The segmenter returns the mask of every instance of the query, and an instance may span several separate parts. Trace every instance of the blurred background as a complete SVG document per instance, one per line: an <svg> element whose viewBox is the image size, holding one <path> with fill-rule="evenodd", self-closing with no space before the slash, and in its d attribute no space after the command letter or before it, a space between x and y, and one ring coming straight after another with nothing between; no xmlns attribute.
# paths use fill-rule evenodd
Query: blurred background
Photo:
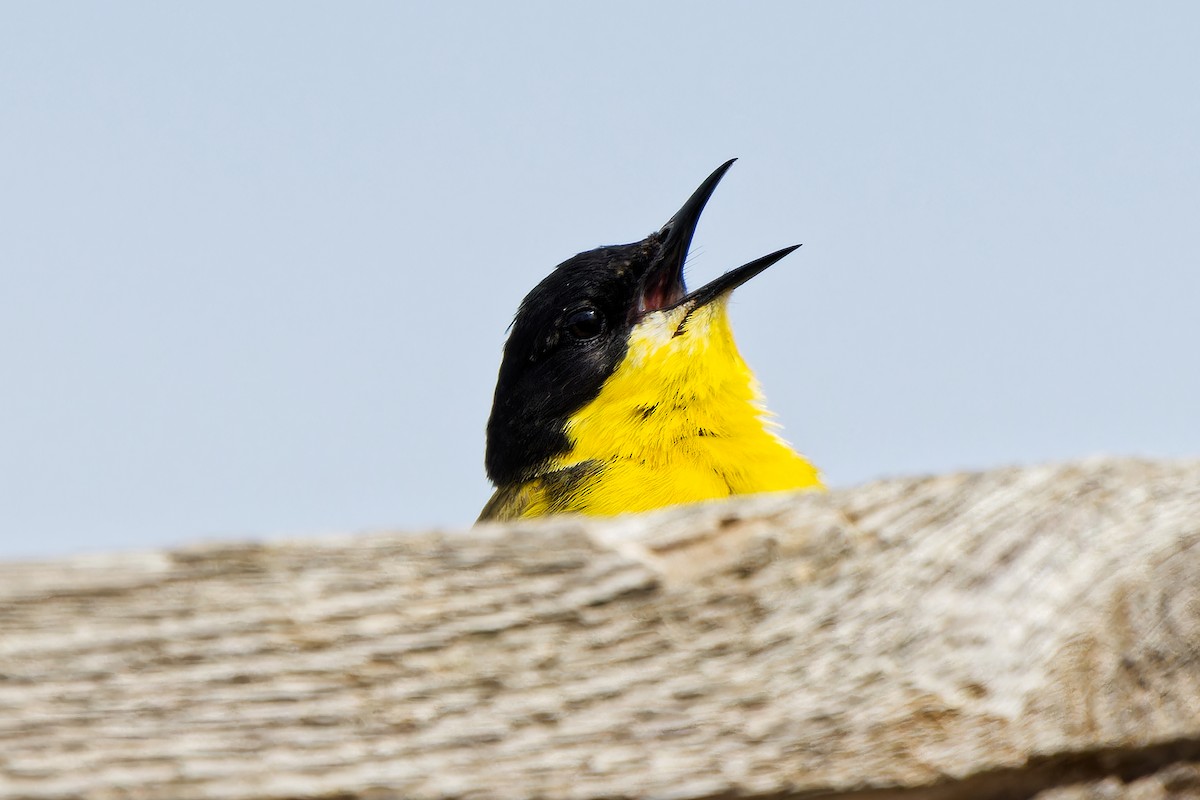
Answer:
<svg viewBox="0 0 1200 800"><path fill-rule="evenodd" d="M506 328L522 296L556 264L585 248L639 239L662 224L714 166L740 156L700 222L688 271L693 287L766 252L801 241L803 249L736 292L732 311L739 341L788 437L840 487L884 476L1072 459L1097 454L1200 456L1200 244L1200 5L1181 3L688 3L219 3L5 4L0 27L0 558L167 545L201 539L470 525L490 491L482 467L484 428Z"/></svg>

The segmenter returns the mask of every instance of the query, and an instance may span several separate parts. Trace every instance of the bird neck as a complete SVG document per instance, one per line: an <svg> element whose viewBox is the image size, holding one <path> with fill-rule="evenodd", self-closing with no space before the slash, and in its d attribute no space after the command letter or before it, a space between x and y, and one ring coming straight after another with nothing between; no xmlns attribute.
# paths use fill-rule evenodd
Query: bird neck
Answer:
<svg viewBox="0 0 1200 800"><path fill-rule="evenodd" d="M632 330L624 358L603 385L597 396L569 418L565 430L572 447L554 461L557 468L588 462L616 465L633 464L641 472L671 472L684 481L691 472L709 488L700 493L711 496L821 485L815 469L776 435L754 376L736 348L723 299L693 310L677 309L649 314Z"/></svg>

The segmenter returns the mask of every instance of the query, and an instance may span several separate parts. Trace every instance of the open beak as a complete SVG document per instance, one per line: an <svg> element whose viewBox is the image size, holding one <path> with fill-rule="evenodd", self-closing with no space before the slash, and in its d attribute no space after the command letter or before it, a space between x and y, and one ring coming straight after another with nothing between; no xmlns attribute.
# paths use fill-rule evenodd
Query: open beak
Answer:
<svg viewBox="0 0 1200 800"><path fill-rule="evenodd" d="M660 252L655 262L642 278L636 314L640 316L652 311L665 310L684 305L689 306L689 312L728 293L792 252L801 245L796 245L782 249L737 268L688 294L684 280L683 268L700 215L716 187L736 159L731 159L720 166L702 182L680 209L655 235L661 238Z"/></svg>

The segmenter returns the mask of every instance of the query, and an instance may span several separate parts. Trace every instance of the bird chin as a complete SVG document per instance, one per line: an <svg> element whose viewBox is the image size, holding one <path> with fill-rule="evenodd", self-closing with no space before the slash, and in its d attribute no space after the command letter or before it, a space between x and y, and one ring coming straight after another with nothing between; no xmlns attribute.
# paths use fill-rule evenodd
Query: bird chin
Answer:
<svg viewBox="0 0 1200 800"><path fill-rule="evenodd" d="M631 349L640 350L648 354L657 353L663 349L691 351L709 346L714 337L723 338L731 335L727 313L728 293L698 307L688 303L644 314L635 325L631 333L629 343Z"/></svg>

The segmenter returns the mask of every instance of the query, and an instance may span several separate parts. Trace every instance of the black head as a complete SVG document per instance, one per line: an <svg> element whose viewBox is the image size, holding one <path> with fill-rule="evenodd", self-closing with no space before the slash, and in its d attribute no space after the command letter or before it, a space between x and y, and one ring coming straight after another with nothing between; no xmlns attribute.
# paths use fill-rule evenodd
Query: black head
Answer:
<svg viewBox="0 0 1200 800"><path fill-rule="evenodd" d="M580 254L560 264L527 295L517 313L503 355L487 430L486 470L494 483L504 485L534 476L548 460L570 448L563 429L569 416L593 399L625 355L630 330L644 313L676 304L685 296L682 267L700 214L720 179L732 164L732 159L714 171L662 229L637 243L600 248Z"/></svg>

